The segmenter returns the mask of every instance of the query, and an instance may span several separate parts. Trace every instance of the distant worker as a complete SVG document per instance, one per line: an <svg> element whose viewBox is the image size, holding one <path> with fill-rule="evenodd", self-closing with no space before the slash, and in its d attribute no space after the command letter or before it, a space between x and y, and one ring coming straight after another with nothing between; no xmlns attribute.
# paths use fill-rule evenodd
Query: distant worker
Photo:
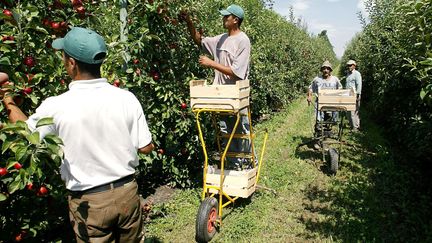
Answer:
<svg viewBox="0 0 432 243"><path fill-rule="evenodd" d="M329 61L325 61L322 65L320 69L321 73L322 74L314 78L309 88L307 95L307 100L309 104L311 103L312 99L312 95L313 93L318 94L318 89L342 89L342 85L339 79L335 76L331 75L332 69L331 63ZM317 115L317 121L321 121L324 118L322 113L321 113ZM318 107L316 104L316 109L318 109Z"/></svg>
<svg viewBox="0 0 432 243"><path fill-rule="evenodd" d="M335 76L331 75L332 69L331 63L329 61L325 61L322 65L320 69L321 75L314 78L309 88L307 95L307 100L310 105L312 98L312 93L317 94L319 89L342 89L342 85L339 79ZM321 128L318 123L327 119L331 114L331 120L336 121L338 117L338 112L326 112L328 113L318 111L318 103L314 103L315 109L316 118L314 131L315 135L320 133ZM318 141L317 143L313 144L315 149L320 149L321 145Z"/></svg>
<svg viewBox="0 0 432 243"><path fill-rule="evenodd" d="M244 18L244 11L240 6L233 4L226 9L219 12L223 17L223 25L227 32L213 37L203 37L201 33L196 30L188 13L183 13L189 31L195 43L207 54L212 56L214 60L204 55L200 56L199 62L202 66L214 69L216 74L213 83L214 85L234 84L240 80L246 80L249 74L249 70L251 46L249 38L240 28ZM233 139L228 152L250 152L251 148L250 141L244 141L244 139ZM222 133L230 134L235 123L235 117L222 117L219 123ZM249 134L249 121L247 116L241 116L239 126L236 133ZM230 165L232 169L240 169L245 161L235 159L229 159ZM247 110L245 109L240 112L247 115Z"/></svg>
<svg viewBox="0 0 432 243"><path fill-rule="evenodd" d="M356 94L357 94L356 101L356 110L354 111L350 111L348 116L350 123L351 128L354 132L359 130L360 128L360 121L359 112L361 96L362 86L362 77L359 71L356 70L356 63L354 60L350 60L347 62L347 66L348 72L346 78L346 89L355 88Z"/></svg>

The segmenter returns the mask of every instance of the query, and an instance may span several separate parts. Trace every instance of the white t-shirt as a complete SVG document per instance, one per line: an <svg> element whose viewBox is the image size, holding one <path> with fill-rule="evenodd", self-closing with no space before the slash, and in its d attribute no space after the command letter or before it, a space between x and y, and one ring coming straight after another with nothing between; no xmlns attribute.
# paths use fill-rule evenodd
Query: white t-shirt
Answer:
<svg viewBox="0 0 432 243"><path fill-rule="evenodd" d="M36 113L30 116L26 123L34 130L39 119L46 117L53 117L55 124L38 128L42 137L49 133L57 134L64 142L63 150L65 156L60 168L62 178L65 182L68 189L74 191L80 191L111 182L134 173L138 162L137 150L151 143L151 135L141 105L135 96L129 92L110 85L105 78L100 79L75 81L69 84L69 91L57 96L48 98L36 109Z"/></svg>
<svg viewBox="0 0 432 243"><path fill-rule="evenodd" d="M241 32L235 35L230 36L226 33L213 37L207 37L202 39L202 46L204 51L214 57L214 61L225 66L229 66L237 77L237 78L226 75L215 69L215 76L213 84L219 85L228 84L234 84L238 80L243 80L248 79L251 47L250 40L244 32Z"/></svg>

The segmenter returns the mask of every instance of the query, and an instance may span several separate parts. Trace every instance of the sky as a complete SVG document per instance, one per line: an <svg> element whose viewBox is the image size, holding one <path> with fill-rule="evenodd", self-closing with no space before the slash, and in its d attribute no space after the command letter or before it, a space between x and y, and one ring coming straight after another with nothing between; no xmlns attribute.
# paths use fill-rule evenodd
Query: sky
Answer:
<svg viewBox="0 0 432 243"><path fill-rule="evenodd" d="M338 58L342 56L346 46L355 35L356 33L361 31L362 27L357 13L361 12L363 16L367 16L364 5L364 0L274 0L273 10L280 14L280 15L288 17L290 8L292 6L295 18L301 18L306 25L308 32L317 35L323 30L327 30L327 34Z"/></svg>

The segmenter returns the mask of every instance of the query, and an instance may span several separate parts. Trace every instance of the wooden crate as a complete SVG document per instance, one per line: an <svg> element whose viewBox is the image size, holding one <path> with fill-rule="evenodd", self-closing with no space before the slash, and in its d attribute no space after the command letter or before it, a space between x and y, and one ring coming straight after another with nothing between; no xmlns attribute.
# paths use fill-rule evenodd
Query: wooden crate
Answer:
<svg viewBox="0 0 432 243"><path fill-rule="evenodd" d="M318 92L318 108L320 111L322 107L331 107L337 109L345 109L348 111L355 111L356 109L356 93L354 88L349 89L329 90L324 89L320 89Z"/></svg>
<svg viewBox="0 0 432 243"><path fill-rule="evenodd" d="M244 198L249 197L255 190L256 177L257 173L257 168L252 169L240 171L230 170L224 170L223 191L230 196L238 196ZM214 186L220 186L220 170L216 169L214 172L206 174L206 184ZM215 189L209 189L209 193L218 193L219 191Z"/></svg>
<svg viewBox="0 0 432 243"><path fill-rule="evenodd" d="M249 80L243 80L237 81L235 85L208 85L205 80L191 80L190 83L190 89L191 105L192 109L200 109L204 108L215 109L227 109L237 111L249 105L250 88L249 84Z"/></svg>

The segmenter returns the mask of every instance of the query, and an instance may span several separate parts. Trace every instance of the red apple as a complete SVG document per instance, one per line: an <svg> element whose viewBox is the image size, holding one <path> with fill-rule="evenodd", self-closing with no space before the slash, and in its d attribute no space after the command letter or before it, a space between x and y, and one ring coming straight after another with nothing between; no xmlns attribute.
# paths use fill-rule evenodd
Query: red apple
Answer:
<svg viewBox="0 0 432 243"><path fill-rule="evenodd" d="M133 62L133 64L138 64L139 63L139 59L134 59Z"/></svg>
<svg viewBox="0 0 432 243"><path fill-rule="evenodd" d="M77 7L77 6L81 6L82 5L82 1L80 0L71 0L72 6Z"/></svg>
<svg viewBox="0 0 432 243"><path fill-rule="evenodd" d="M29 67L31 68L31 67L35 66L35 61L33 57L32 56L28 56L24 58L24 64Z"/></svg>
<svg viewBox="0 0 432 243"><path fill-rule="evenodd" d="M52 23L49 19L45 18L42 20L42 24L46 26L51 26L51 22Z"/></svg>
<svg viewBox="0 0 432 243"><path fill-rule="evenodd" d="M48 189L44 186L42 186L38 189L37 194L39 196L43 196L47 194L48 194Z"/></svg>
<svg viewBox="0 0 432 243"><path fill-rule="evenodd" d="M80 6L75 9L78 14L83 15L85 14L85 8L82 6Z"/></svg>
<svg viewBox="0 0 432 243"><path fill-rule="evenodd" d="M164 150L161 148L157 150L157 153L163 155L164 154Z"/></svg>
<svg viewBox="0 0 432 243"><path fill-rule="evenodd" d="M12 11L8 10L9 9L4 9L3 11L3 15L4 14L7 16L12 17L13 15Z"/></svg>
<svg viewBox="0 0 432 243"><path fill-rule="evenodd" d="M8 172L6 168L0 168L0 176L3 176L7 174Z"/></svg>
<svg viewBox="0 0 432 243"><path fill-rule="evenodd" d="M14 165L14 168L18 170L20 170L22 167L22 165L18 162L17 161Z"/></svg>
<svg viewBox="0 0 432 243"><path fill-rule="evenodd" d="M15 236L14 241L17 242L21 242L23 240L24 236L25 235L21 232L16 235Z"/></svg>
<svg viewBox="0 0 432 243"><path fill-rule="evenodd" d="M32 88L30 87L26 87L28 88L25 88L22 90L24 94L28 95L32 93Z"/></svg>
<svg viewBox="0 0 432 243"><path fill-rule="evenodd" d="M60 27L60 23L58 22L51 22L51 28L55 30L59 29Z"/></svg>
<svg viewBox="0 0 432 243"><path fill-rule="evenodd" d="M60 27L66 29L67 29L67 27L68 23L64 21L61 21L60 23Z"/></svg>
<svg viewBox="0 0 432 243"><path fill-rule="evenodd" d="M187 104L183 102L182 104L181 102L181 109L186 109L187 108Z"/></svg>
<svg viewBox="0 0 432 243"><path fill-rule="evenodd" d="M61 85L65 85L66 83L64 79L61 79L60 82Z"/></svg>
<svg viewBox="0 0 432 243"><path fill-rule="evenodd" d="M155 72L152 73L152 76L154 81L158 81L160 78L160 74L159 73L155 71Z"/></svg>
<svg viewBox="0 0 432 243"><path fill-rule="evenodd" d="M115 79L117 80L114 80L113 85L117 87L118 87L122 84L121 83L119 79Z"/></svg>
<svg viewBox="0 0 432 243"><path fill-rule="evenodd" d="M8 41L14 41L14 36L3 36L2 39L3 42Z"/></svg>
<svg viewBox="0 0 432 243"><path fill-rule="evenodd" d="M31 182L26 185L27 190L31 190L30 191L34 189L34 187L33 182L32 184Z"/></svg>

